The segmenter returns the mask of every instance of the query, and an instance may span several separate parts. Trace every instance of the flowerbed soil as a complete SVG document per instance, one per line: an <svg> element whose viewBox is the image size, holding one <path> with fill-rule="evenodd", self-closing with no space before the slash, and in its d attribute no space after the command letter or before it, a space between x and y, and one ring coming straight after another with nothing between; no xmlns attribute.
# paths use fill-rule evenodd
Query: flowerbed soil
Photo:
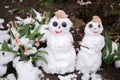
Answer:
<svg viewBox="0 0 120 80"><path fill-rule="evenodd" d="M85 12L84 9L85 9L87 13L87 11L86 7L87 7L87 8L90 6L86 6L83 7L78 4L77 1L73 0L66 0L64 4L63 2L61 3L54 3L51 5L47 7L48 6L40 6L39 0L22 0L24 1L20 3L18 0L0 0L0 18L6 19L5 20L5 21L4 25L10 21L11 21L15 20L15 16L19 16L23 18L27 18L25 17L29 15L28 13L27 15L27 10L28 12L30 8L33 8L40 11L40 10L44 11L47 10L45 11L50 11L52 15L56 10L61 9L63 9L69 16L69 18L73 21L74 25L74 28L71 29L71 31L74 37L74 39L75 43L74 41L75 48L79 48L79 40L80 42L84 34L83 32L86 21L87 22L91 19L94 14L91 14L91 16L89 11L88 14L83 15L82 11L81 11L82 9L84 13ZM103 63L101 67L101 70L97 72L100 73L102 75L103 79L104 80L120 80L120 69L116 69L114 66L114 64L109 66ZM115 22L118 17L120 17L119 15L112 15L106 17L102 15L104 14L99 14L100 12L99 10L99 12L95 14L99 15L102 19L104 27L105 25L104 31L105 33L108 27L105 27L111 25ZM46 74L45 72L45 78L49 78L51 80L60 80L56 77L59 75ZM16 8L16 7L22 9L20 10L16 10L16 11L14 10L12 14L10 11L11 10L12 10ZM77 80L80 80L81 75L78 74ZM119 0L113 0L117 3L119 3ZM93 10L93 6L91 6L92 8L89 8L89 9ZM12 70L8 70L8 72L12 72ZM45 44L40 45L45 47ZM116 33L118 34L113 34L116 35L120 34L120 33ZM12 1L15 1L13 4ZM77 74L77 70L75 73ZM8 68L11 69L13 68ZM67 75L70 73L66 74ZM92 1L94 0L90 0ZM119 8L118 10L120 10ZM5 28L6 30L6 27Z"/></svg>

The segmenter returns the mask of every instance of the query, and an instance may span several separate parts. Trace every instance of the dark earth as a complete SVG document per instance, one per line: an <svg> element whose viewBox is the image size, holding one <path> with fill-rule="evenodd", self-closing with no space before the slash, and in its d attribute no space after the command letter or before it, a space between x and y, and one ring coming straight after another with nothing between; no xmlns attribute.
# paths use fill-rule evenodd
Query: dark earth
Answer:
<svg viewBox="0 0 120 80"><path fill-rule="evenodd" d="M107 32L109 32L112 39L115 40L116 38L116 36L120 36L120 0L89 0L93 3L92 4L86 5L81 6L81 5L77 3L77 0L51 0L52 1L54 1L48 4L47 5L45 1L45 0L23 0L23 2L19 2L19 0L0 0L0 18L6 19L4 25L10 21L14 21L15 20L15 16L19 16L23 18L25 18L30 15L30 9L33 8L37 10L42 13L44 12L42 11L48 11L52 14L50 15L53 16L55 11L59 10L57 9L61 9L63 10L68 14L70 19L73 21L74 25L71 31L74 30L75 33L73 33L74 38L74 42L75 48L79 48L79 43L77 42L81 41L82 38L84 34L83 32L85 24L89 21L90 21L93 15L97 15L101 17L103 24L104 28L104 32L103 35ZM102 75L103 79L104 80L120 80L120 69L116 69L114 66L114 64L110 65L108 65L103 62L102 66L101 67L100 71L97 72ZM57 73L56 75L48 74L45 73L45 78L49 78L51 80L59 80L57 77ZM10 72L14 71L14 69L10 68L9 67L8 72ZM82 75L78 75L78 76L77 80L80 80L80 76ZM69 72L68 74L64 74L66 75L70 74ZM77 71L74 72L77 74ZM50 1L50 0L47 0L46 1ZM85 0L83 1L88 1L86 0ZM120 41L120 40L118 41L119 43ZM6 30L6 27L5 28Z"/></svg>

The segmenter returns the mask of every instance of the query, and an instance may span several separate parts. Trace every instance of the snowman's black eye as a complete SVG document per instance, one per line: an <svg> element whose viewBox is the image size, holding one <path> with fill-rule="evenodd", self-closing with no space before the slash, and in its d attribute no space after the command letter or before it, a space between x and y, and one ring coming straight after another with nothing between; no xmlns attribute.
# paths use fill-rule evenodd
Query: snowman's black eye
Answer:
<svg viewBox="0 0 120 80"><path fill-rule="evenodd" d="M66 22L62 22L62 26L64 27L68 27L67 26Z"/></svg>
<svg viewBox="0 0 120 80"><path fill-rule="evenodd" d="M99 23L98 28L100 28L100 24Z"/></svg>
<svg viewBox="0 0 120 80"><path fill-rule="evenodd" d="M53 23L54 28L55 27L59 24L55 21Z"/></svg>
<svg viewBox="0 0 120 80"><path fill-rule="evenodd" d="M89 26L89 28L92 28L93 27L91 23Z"/></svg>
<svg viewBox="0 0 120 80"><path fill-rule="evenodd" d="M5 55L4 51L3 54L2 52L3 56Z"/></svg>

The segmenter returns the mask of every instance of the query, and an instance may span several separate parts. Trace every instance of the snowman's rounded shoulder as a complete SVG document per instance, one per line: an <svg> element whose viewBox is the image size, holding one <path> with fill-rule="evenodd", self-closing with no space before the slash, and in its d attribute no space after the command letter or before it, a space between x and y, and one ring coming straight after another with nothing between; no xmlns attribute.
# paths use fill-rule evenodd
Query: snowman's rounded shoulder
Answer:
<svg viewBox="0 0 120 80"><path fill-rule="evenodd" d="M105 38L101 35L95 36L86 36L86 35L82 38L84 39L88 39L88 40L92 39L97 40L101 40Z"/></svg>

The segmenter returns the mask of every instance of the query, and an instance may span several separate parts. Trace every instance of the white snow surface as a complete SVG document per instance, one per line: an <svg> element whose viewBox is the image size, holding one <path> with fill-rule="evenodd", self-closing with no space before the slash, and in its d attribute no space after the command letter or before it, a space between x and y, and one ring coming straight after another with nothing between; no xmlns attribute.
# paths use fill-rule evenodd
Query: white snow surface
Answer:
<svg viewBox="0 0 120 80"><path fill-rule="evenodd" d="M7 66L6 66L11 60L12 62L12 58L13 59L15 55L12 53L8 52L0 51L0 76L2 76L6 73L7 69Z"/></svg>
<svg viewBox="0 0 120 80"><path fill-rule="evenodd" d="M4 28L4 26L2 24L4 23L4 19L1 19L0 17L0 28Z"/></svg>
<svg viewBox="0 0 120 80"><path fill-rule="evenodd" d="M120 60L116 61L115 62L115 66L116 68L120 68Z"/></svg>
<svg viewBox="0 0 120 80"><path fill-rule="evenodd" d="M93 3L90 1L84 2L83 0L79 0L77 1L81 6L91 4Z"/></svg>
<svg viewBox="0 0 120 80"><path fill-rule="evenodd" d="M17 72L18 76L17 80L40 80L40 79L39 75L43 75L44 74L40 71L42 70L40 70L36 67L33 67L33 66L31 61L19 61L20 58L18 57L13 60L13 65L15 68Z"/></svg>
<svg viewBox="0 0 120 80"><path fill-rule="evenodd" d="M0 77L4 75L5 74L7 70L7 66L0 65Z"/></svg>
<svg viewBox="0 0 120 80"><path fill-rule="evenodd" d="M8 63L13 60L13 59L15 55L13 53L2 51L0 51L0 65L4 65Z"/></svg>
<svg viewBox="0 0 120 80"><path fill-rule="evenodd" d="M33 41L28 38L25 37L27 36L22 36L24 37L20 38L20 42L22 46L23 45L27 48L32 48L33 42L35 41Z"/></svg>
<svg viewBox="0 0 120 80"><path fill-rule="evenodd" d="M0 39L0 43L3 43L5 40L6 42L10 39L10 35L8 34L9 30L7 30L1 31L0 29L0 35L1 35Z"/></svg>
<svg viewBox="0 0 120 80"><path fill-rule="evenodd" d="M10 73L12 74L8 74L6 80L16 80L15 76L13 75L15 74Z"/></svg>
<svg viewBox="0 0 120 80"><path fill-rule="evenodd" d="M75 74L70 74L66 76L64 76L58 75L59 80L77 80L77 75Z"/></svg>

